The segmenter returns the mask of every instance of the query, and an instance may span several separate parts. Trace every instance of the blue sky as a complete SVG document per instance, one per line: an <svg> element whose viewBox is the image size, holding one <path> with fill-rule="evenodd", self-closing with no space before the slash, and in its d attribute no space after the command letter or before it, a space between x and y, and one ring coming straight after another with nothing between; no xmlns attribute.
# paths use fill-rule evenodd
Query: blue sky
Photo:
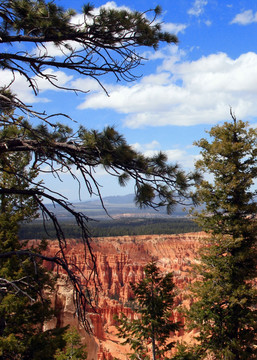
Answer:
<svg viewBox="0 0 257 360"><path fill-rule="evenodd" d="M59 84L80 86L85 90L92 90L87 94L76 95L53 89L47 84L39 81L40 93L36 99L23 80L18 78L13 90L21 95L23 99L41 109L47 109L47 112L66 112L84 126L101 130L107 125L114 125L136 149L150 155L159 150L166 152L170 161L179 163L187 170L193 169L194 160L198 157L199 149L192 145L194 141L206 136L205 131L218 124L230 119L229 111L231 106L238 119L248 120L255 127L257 114L257 0L242 1L191 0L125 1L95 1L94 6L125 7L129 9L142 11L160 5L164 11L160 19L163 23L163 29L175 33L179 39L179 45L162 45L156 52L142 49L148 61L136 71L143 76L134 83L117 83L113 77L103 78L103 83L109 93L109 97L91 80L59 72ZM102 191L103 196L125 194L133 192L133 183L124 189L119 186L99 169L96 177L103 186ZM73 200L78 200L77 184L72 184L68 176L64 175L63 182L57 185L54 179L44 178L46 184L56 185L61 193ZM72 7L79 12L84 2L79 0L74 1L56 0L57 4L65 8ZM89 199L87 192L81 192L82 200Z"/></svg>

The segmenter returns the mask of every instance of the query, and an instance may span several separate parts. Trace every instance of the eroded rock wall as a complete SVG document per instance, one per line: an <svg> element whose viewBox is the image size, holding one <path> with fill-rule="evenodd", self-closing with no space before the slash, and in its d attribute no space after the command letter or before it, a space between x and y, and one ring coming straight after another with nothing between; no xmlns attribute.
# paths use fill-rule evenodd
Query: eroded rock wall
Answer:
<svg viewBox="0 0 257 360"><path fill-rule="evenodd" d="M74 315L74 308L72 300L72 289L65 276L61 276L57 284L56 292L53 296L53 304L58 310L58 317L51 323L45 325L49 327L57 325L61 326L69 324L78 328L88 347L89 360L111 359L115 357L125 359L126 349L119 344L119 340L116 336L113 316L122 312L132 318L134 317L132 295L130 284L142 280L144 266L153 259L157 261L157 265L165 272L173 271L174 281L178 290L178 295L176 299L176 306L185 300L183 295L186 287L192 280L190 272L192 264L197 261L200 244L200 239L204 237L204 233L191 233L189 234L176 235L130 236L102 238L95 238L92 242L92 247L95 255L99 281L101 285L98 313L90 313L89 316L94 336L89 336L84 330L80 328ZM89 272L85 259L83 245L76 240L69 240L66 256L86 274ZM58 248L57 242L51 242L48 251L48 255L54 255ZM175 320L183 320L179 314L174 313ZM178 335L185 338L189 335L181 331ZM49 270L56 271L55 267Z"/></svg>

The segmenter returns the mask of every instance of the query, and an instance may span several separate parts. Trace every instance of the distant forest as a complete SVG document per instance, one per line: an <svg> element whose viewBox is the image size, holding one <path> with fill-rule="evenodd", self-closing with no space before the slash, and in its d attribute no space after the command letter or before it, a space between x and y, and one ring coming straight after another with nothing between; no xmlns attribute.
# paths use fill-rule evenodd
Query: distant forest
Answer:
<svg viewBox="0 0 257 360"><path fill-rule="evenodd" d="M196 232L202 230L193 221L186 218L173 218L169 219L155 218L127 218L127 219L96 221L89 222L89 229L92 237L107 237L111 236L136 235L172 234L177 234L191 232ZM44 225L43 222L38 220L31 223L24 223L20 225L19 237L21 240L28 239L55 239L56 237L53 227L47 222ZM62 221L61 225L65 233L67 238L79 239L81 236L80 230L74 222L70 221Z"/></svg>

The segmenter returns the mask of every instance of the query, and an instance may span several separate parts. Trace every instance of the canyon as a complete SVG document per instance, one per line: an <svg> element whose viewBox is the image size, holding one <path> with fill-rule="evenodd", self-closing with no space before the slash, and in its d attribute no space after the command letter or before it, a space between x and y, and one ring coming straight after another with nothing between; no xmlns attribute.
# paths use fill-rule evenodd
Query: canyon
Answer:
<svg viewBox="0 0 257 360"><path fill-rule="evenodd" d="M197 261L199 250L204 233L190 233L178 235L128 236L93 238L91 245L95 255L99 284L99 298L97 311L89 311L88 317L92 330L92 334L88 334L79 324L75 316L75 311L73 301L73 290L71 285L64 274L60 274L57 282L55 294L51 297L53 305L58 311L58 316L44 326L48 329L57 326L64 326L68 324L75 327L79 330L83 342L87 344L88 360L111 360L115 358L122 360L127 359L126 354L129 349L122 345L116 334L115 322L113 317L123 312L130 318L134 317L132 297L134 297L129 284L142 280L144 275L144 266L152 260L156 261L158 267L164 272L172 272L176 290L175 306L186 305L191 300L185 297L187 287L194 279L192 272L192 265ZM76 240L70 239L67 245L66 256L86 274L88 270L85 261L83 244ZM191 341L192 335L182 329L175 336L175 340ZM57 242L51 240L47 251L48 255L54 255L59 247ZM174 320L183 322L180 313L174 311ZM54 267L51 271L57 271Z"/></svg>

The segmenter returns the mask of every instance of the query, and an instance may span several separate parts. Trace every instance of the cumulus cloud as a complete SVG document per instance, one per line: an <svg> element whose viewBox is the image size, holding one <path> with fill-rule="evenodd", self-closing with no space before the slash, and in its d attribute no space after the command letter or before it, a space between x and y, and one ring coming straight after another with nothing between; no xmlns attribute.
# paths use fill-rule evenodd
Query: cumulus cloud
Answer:
<svg viewBox="0 0 257 360"><path fill-rule="evenodd" d="M145 58L152 61L156 60L160 60L169 62L170 64L174 64L179 61L187 54L176 45L167 45L169 46L165 46L158 50L154 52L148 51L145 52L141 55ZM158 67L157 70L160 71L162 67Z"/></svg>
<svg viewBox="0 0 257 360"><path fill-rule="evenodd" d="M193 6L188 10L188 14L194 16L198 17L204 12L204 8L208 3L208 1L206 0L195 0Z"/></svg>
<svg viewBox="0 0 257 360"><path fill-rule="evenodd" d="M173 163L176 162L180 162L185 158L186 154L187 153L183 150L177 149L172 149L168 150L162 151L167 155L168 161ZM158 154L158 151L156 150L146 150L144 153L145 155L150 157Z"/></svg>
<svg viewBox="0 0 257 360"><path fill-rule="evenodd" d="M74 88L79 89L85 92L89 92L90 91L91 93L97 91L103 91L103 90L99 83L94 79L87 77L83 78L78 78L71 82L71 87ZM100 83L105 87L107 88L107 84L103 81ZM112 88L110 85L110 89L108 86L108 90L111 90Z"/></svg>
<svg viewBox="0 0 257 360"><path fill-rule="evenodd" d="M253 13L253 11L251 10L247 10L241 13L237 14L231 22L231 24L248 25L252 23L253 23L257 22L257 12Z"/></svg>
<svg viewBox="0 0 257 360"><path fill-rule="evenodd" d="M162 25L162 30L165 31L176 34L176 35L180 32L182 32L183 33L187 27L187 25L185 24L169 23L165 23L163 24Z"/></svg>
<svg viewBox="0 0 257 360"><path fill-rule="evenodd" d="M129 11L132 10L128 7L124 6L116 6L118 5L114 2L116 1L110 1L105 4L101 5L101 7L95 9L96 13L99 13L100 9L100 8L111 9L117 9Z"/></svg>
<svg viewBox="0 0 257 360"><path fill-rule="evenodd" d="M65 56L68 56L71 52L71 48L74 52L78 50L82 47L77 45L77 43L73 41L68 41L70 42L66 42L62 45L57 46L53 43L50 42L40 46L39 44L34 50L33 48L32 54L38 56L47 56L57 58L61 58Z"/></svg>
<svg viewBox="0 0 257 360"><path fill-rule="evenodd" d="M40 92L48 90L53 90L57 91L59 90L58 87L65 87L68 86L69 82L73 79L73 76L69 75L62 71L54 71L54 70L50 68L51 69L46 69L43 74L47 74L47 76L51 77L52 85L49 81L42 77L35 78ZM57 87L54 86L54 85L59 86Z"/></svg>
<svg viewBox="0 0 257 360"><path fill-rule="evenodd" d="M168 162L171 163L177 163L183 165L183 168L192 169L194 166L195 161L199 158L199 155L194 155L190 153L185 149L173 148L175 149L162 150L162 152L166 154ZM158 141L155 140L148 144L139 144L141 143L132 144L132 146L135 150L139 151L145 155L151 157L158 154L160 150L160 145Z"/></svg>
<svg viewBox="0 0 257 360"><path fill-rule="evenodd" d="M154 140L150 143L144 144L137 143L133 144L130 145L137 151L142 152L155 150L156 151L160 149L160 143L158 141Z"/></svg>
<svg viewBox="0 0 257 360"><path fill-rule="evenodd" d="M50 101L46 98L42 97L35 97L34 93L26 79L22 76L19 73L15 74L15 80L16 81L12 82L13 78L13 75L11 71L7 70L1 70L0 68L0 75L2 86L7 86L7 88L10 84L10 88L14 94L18 95L19 99L25 103L29 103L31 104L37 102L46 102Z"/></svg>
<svg viewBox="0 0 257 360"><path fill-rule="evenodd" d="M124 125L130 128L142 128L148 126L153 127L171 125L188 126L200 124L213 124L228 118L229 109L231 105L239 118L249 118L257 113L256 97L257 93L257 53L250 52L240 56L236 59L232 59L225 53L212 54L194 61L181 61L175 62L164 59L160 72L145 77L138 83L132 85L114 86L109 98L102 93L87 95L85 102L80 105L80 109L101 109L108 108L124 115Z"/></svg>
<svg viewBox="0 0 257 360"><path fill-rule="evenodd" d="M124 6L118 6L115 1L110 1L104 4L99 7L95 7L92 13L94 15L99 15L100 11L100 9L104 9L103 8L107 10L113 9L118 10L123 10L130 11L132 10L128 7ZM84 24L84 14L82 14L78 13L71 18L71 23L73 24L80 25ZM89 16L87 19L88 24L91 20Z"/></svg>
<svg viewBox="0 0 257 360"><path fill-rule="evenodd" d="M35 96L33 90L30 86L29 82L23 76L18 73L15 74L15 81L12 83L13 75L11 71L7 70L0 70L0 75L1 81L4 86L8 86L10 83L10 88L14 94L18 95L19 99L25 103L47 102L51 101L47 98L39 96ZM61 71L54 71L51 69L47 69L43 72L51 77L51 81L59 87L66 87L73 77L68 75ZM44 78L42 77L31 77L32 80L37 87L39 91L39 95L43 92L49 90L59 91L59 89L57 88Z"/></svg>

